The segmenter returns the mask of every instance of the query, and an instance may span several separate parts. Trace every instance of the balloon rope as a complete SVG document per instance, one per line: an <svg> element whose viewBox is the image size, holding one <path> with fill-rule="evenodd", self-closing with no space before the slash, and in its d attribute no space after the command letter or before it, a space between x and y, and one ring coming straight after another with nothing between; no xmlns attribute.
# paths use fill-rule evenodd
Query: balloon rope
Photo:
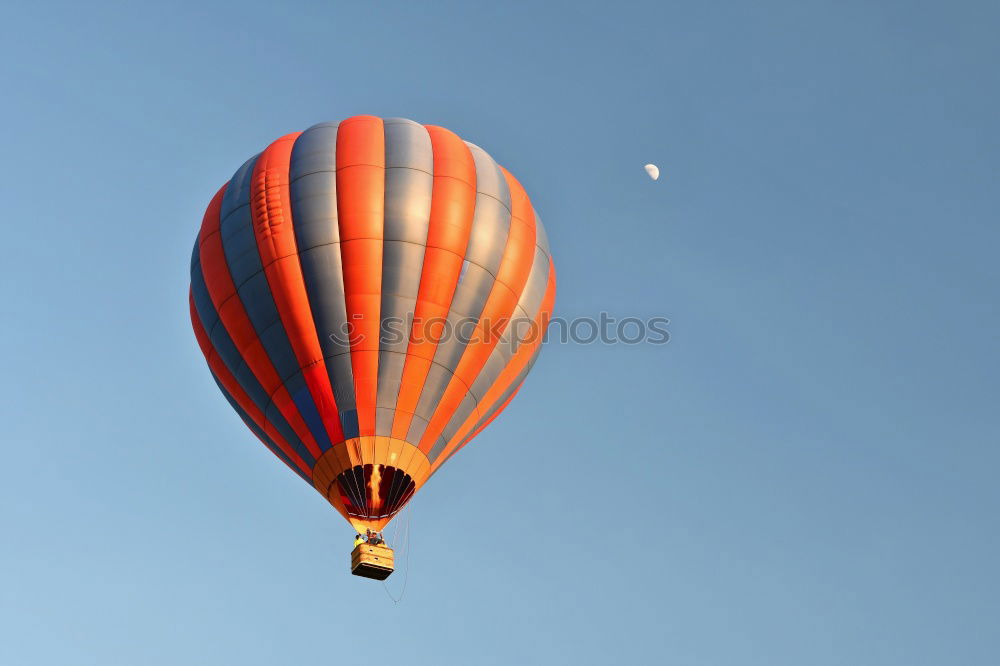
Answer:
<svg viewBox="0 0 1000 666"><path fill-rule="evenodd" d="M410 556L410 519L411 513L409 504L403 509L406 513L405 519L405 523L402 529L403 551L405 559L404 576L404 581L398 598L394 597L391 593L386 582L382 581L383 587L391 600L396 604L401 601L405 593L406 586L408 579ZM395 549L400 529L400 525L398 522L395 527L390 546Z"/></svg>

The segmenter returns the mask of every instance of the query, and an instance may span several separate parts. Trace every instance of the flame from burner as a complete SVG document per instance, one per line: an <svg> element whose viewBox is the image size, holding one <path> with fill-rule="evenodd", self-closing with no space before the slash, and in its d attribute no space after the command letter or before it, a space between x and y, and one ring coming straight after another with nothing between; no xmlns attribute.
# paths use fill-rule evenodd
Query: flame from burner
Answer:
<svg viewBox="0 0 1000 666"><path fill-rule="evenodd" d="M382 503L379 492L379 488L381 479L381 465L376 464L372 466L372 472L369 484L370 496L371 498L370 507L373 511L381 508ZM373 514L377 515L377 510Z"/></svg>

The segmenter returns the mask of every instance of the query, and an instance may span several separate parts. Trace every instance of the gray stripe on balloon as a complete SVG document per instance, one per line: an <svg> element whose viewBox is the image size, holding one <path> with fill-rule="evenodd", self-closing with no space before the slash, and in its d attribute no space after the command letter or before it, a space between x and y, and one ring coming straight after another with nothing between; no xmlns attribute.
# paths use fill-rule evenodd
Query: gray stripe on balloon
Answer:
<svg viewBox="0 0 1000 666"><path fill-rule="evenodd" d="M376 435L390 436L412 324L411 314L416 305L428 233L433 187L433 152L429 134L423 126L410 120L394 118L384 121L386 153L385 202L382 272L381 318L376 421Z"/></svg>
<svg viewBox="0 0 1000 666"><path fill-rule="evenodd" d="M336 161L336 140L339 123L323 123L310 127L297 138L293 147L290 164L290 196L300 264L317 334L345 437L353 438L358 436L356 399L351 362L337 206Z"/></svg>

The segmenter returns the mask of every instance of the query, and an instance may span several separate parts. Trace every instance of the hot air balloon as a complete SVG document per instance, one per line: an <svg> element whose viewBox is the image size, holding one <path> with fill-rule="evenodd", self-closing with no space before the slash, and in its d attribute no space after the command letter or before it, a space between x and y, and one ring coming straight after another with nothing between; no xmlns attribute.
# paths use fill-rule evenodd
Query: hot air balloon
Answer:
<svg viewBox="0 0 1000 666"><path fill-rule="evenodd" d="M379 532L445 462L480 432L510 403L535 361L555 299L556 277L544 228L521 184L479 147L445 129L404 119L357 116L281 137L244 163L213 197L205 213L191 261L190 307L193 330L217 385L245 424L277 458L312 486L360 533L374 537L355 551L352 568L358 574L382 579L392 571L391 550L379 557Z"/></svg>

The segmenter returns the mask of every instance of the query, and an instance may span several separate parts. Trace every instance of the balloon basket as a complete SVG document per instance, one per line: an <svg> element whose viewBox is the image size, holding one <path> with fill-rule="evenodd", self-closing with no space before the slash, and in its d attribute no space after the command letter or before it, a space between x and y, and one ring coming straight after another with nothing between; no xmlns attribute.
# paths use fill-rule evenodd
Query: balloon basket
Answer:
<svg viewBox="0 0 1000 666"><path fill-rule="evenodd" d="M371 545L367 543L362 543L355 547L351 556L351 570L353 575L379 580L384 580L394 571L394 558L392 549L384 545Z"/></svg>

